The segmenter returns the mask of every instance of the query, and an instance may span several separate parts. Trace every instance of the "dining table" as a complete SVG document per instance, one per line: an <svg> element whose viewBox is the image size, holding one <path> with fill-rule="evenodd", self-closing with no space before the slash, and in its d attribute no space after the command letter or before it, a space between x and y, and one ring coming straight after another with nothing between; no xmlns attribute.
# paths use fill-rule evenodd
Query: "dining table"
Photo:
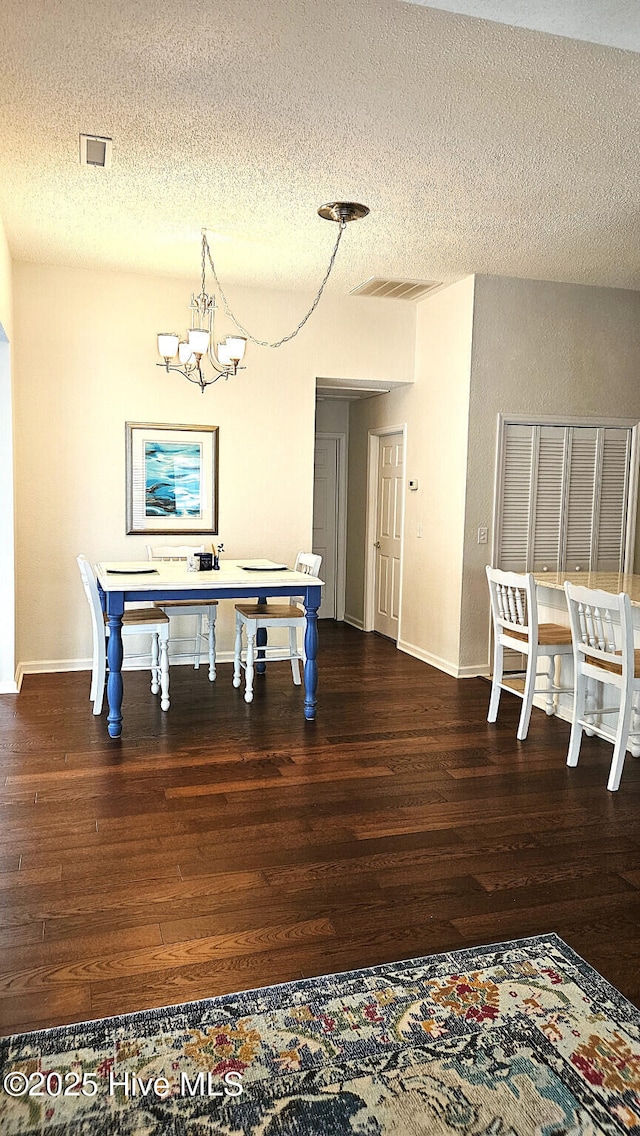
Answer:
<svg viewBox="0 0 640 1136"><path fill-rule="evenodd" d="M270 597L297 597L304 606L306 621L304 640L304 717L310 721L315 718L318 675L317 660L318 641L317 614L321 599L322 580L268 559L253 558L242 560L220 559L217 569L206 571L190 571L185 560L165 561L106 561L97 563L95 567L101 603L109 625L107 649L108 673L107 685L108 715L108 734L114 739L122 735L123 660L122 617L127 603L160 602L164 600L189 600L256 599L258 603L266 603ZM266 646L266 629L259 629L256 644L258 649L257 670L265 670L260 661L262 649Z"/></svg>

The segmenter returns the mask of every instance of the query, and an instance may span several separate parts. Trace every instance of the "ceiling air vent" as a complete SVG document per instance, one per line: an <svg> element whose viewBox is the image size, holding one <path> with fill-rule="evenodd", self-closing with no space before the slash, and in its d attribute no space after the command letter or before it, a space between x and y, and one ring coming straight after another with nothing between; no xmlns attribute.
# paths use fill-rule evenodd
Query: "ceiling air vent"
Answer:
<svg viewBox="0 0 640 1136"><path fill-rule="evenodd" d="M110 168L111 162L112 139L107 137L80 134L80 164L86 166L94 166L107 169Z"/></svg>
<svg viewBox="0 0 640 1136"><path fill-rule="evenodd" d="M393 280L371 277L360 285L351 290L350 294L354 295L409 300L414 301L420 299L430 291L440 286L438 282Z"/></svg>

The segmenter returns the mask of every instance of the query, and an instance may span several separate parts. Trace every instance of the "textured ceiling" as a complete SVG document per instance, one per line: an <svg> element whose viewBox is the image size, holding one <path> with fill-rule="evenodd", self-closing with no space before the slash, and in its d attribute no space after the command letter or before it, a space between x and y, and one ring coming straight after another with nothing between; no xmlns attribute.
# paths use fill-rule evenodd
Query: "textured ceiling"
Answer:
<svg viewBox="0 0 640 1136"><path fill-rule="evenodd" d="M317 205L338 198L365 202L372 215L346 228L331 287L345 292L371 276L418 280L449 280L480 272L640 288L640 214L638 201L640 54L394 0L217 0L100 0L3 0L0 10L0 208L15 259L194 276L199 274L199 231L203 224L212 229L211 243L223 282L312 289L320 282L337 229L316 216ZM108 171L79 167L77 142L80 131L113 137L113 165Z"/></svg>
<svg viewBox="0 0 640 1136"><path fill-rule="evenodd" d="M640 7L637 0L536 0L434 0L407 0L424 6L546 32L551 34L589 41L595 43L640 52Z"/></svg>

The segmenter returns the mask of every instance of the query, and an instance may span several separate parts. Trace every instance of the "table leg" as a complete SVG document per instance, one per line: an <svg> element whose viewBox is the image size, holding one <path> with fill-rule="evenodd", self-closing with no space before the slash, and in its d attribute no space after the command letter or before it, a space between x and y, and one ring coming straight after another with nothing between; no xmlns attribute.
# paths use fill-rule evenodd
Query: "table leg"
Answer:
<svg viewBox="0 0 640 1136"><path fill-rule="evenodd" d="M257 660L255 668L257 674L263 674L266 672L265 653L264 648L267 644L268 640L268 633L266 628L258 627L256 636ZM266 594L262 594L258 596L258 604L266 604L267 600Z"/></svg>
<svg viewBox="0 0 640 1136"><path fill-rule="evenodd" d="M320 605L321 595L319 587L309 587L304 600L306 616L306 625L304 642L305 652L304 680L305 688L305 694L304 715L307 720L314 720L316 715L316 694L318 673L317 666L318 633L317 628L317 612Z"/></svg>
<svg viewBox="0 0 640 1136"><path fill-rule="evenodd" d="M123 692L122 671L123 652L122 635L122 616L124 609L124 598L114 593L110 593L107 602L108 610L109 632L107 648L107 657L109 670L107 684L107 696L109 709L108 720L108 733L113 738L120 737L122 730L122 696Z"/></svg>

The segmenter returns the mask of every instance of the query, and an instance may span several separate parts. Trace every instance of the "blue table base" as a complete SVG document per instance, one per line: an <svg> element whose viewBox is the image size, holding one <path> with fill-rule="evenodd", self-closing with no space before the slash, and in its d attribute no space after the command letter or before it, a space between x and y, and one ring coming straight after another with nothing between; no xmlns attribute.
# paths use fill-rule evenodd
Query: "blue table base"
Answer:
<svg viewBox="0 0 640 1136"><path fill-rule="evenodd" d="M252 599L258 596L258 602L263 603L270 597L302 597L306 614L304 684L305 688L304 717L310 721L315 720L316 710L318 632L317 627L317 614L321 599L321 588L317 585L306 586L298 584L290 586L280 585L258 591L255 587L213 587L209 589L168 589L143 591L111 590L105 592L98 584L103 607L108 617L109 633L107 648L108 674L107 684L108 716L108 733L113 738L121 737L122 730L122 699L123 691L122 668L123 655L122 632L122 617L126 602L140 603L148 601L159 603L165 600L190 600L196 603L206 599ZM257 641L258 651L258 674L265 670L264 649L260 663L260 649L266 647L267 629L259 629Z"/></svg>

